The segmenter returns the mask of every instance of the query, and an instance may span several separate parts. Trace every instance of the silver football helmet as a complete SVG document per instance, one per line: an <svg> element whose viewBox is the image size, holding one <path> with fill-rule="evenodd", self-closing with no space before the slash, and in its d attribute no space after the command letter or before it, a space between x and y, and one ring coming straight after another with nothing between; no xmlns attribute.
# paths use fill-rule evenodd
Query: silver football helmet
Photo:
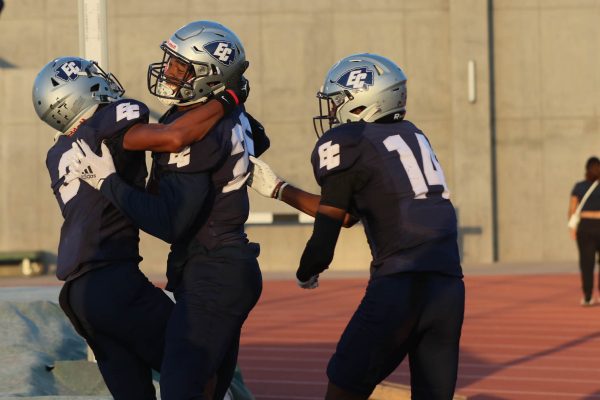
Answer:
<svg viewBox="0 0 600 400"><path fill-rule="evenodd" d="M125 91L115 76L102 70L96 62L76 57L61 57L50 62L39 72L33 84L32 99L34 107L39 118L55 129L64 133L92 109L100 104L117 100L122 97Z"/></svg>
<svg viewBox="0 0 600 400"><path fill-rule="evenodd" d="M372 122L389 115L394 120L402 120L406 112L407 89L406 84L407 78L403 71L392 61L384 57L374 54L365 53L352 55L344 58L337 62L328 72L323 86L317 94L319 101L319 115L313 118L315 131L319 137L329 129L343 123L361 121Z"/></svg>
<svg viewBox="0 0 600 400"><path fill-rule="evenodd" d="M238 37L230 30L221 24L210 21L197 21L188 24L176 31L170 39L162 43L160 47L164 51L162 62L150 64L148 71L148 90L166 105L187 105L205 101L213 93L223 88L229 83L238 82L248 65L242 44Z"/></svg>

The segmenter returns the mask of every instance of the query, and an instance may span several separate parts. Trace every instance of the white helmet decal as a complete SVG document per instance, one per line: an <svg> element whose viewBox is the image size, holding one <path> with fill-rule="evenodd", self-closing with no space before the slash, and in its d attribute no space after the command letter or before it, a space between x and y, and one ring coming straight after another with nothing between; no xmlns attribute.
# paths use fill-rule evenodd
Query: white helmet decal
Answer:
<svg viewBox="0 0 600 400"><path fill-rule="evenodd" d="M66 62L59 66L56 70L56 77L60 78L61 80L66 81L70 80L73 81L77 79L78 75L81 70L82 64L81 66L81 61L77 60L71 60Z"/></svg>
<svg viewBox="0 0 600 400"><path fill-rule="evenodd" d="M365 67L360 67L345 72L336 82L341 86L347 89L359 89L368 88L368 86L372 86L374 82L374 76L373 71Z"/></svg>
<svg viewBox="0 0 600 400"><path fill-rule="evenodd" d="M228 65L232 64L235 60L235 48L233 44L227 41L214 41L216 42L207 43L204 48L211 56L224 65Z"/></svg>

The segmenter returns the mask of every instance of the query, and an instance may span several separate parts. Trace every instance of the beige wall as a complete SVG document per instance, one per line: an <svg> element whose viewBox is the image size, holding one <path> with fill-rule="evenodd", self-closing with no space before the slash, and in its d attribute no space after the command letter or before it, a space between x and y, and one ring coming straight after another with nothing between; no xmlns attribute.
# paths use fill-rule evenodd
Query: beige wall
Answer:
<svg viewBox="0 0 600 400"><path fill-rule="evenodd" d="M600 114L600 1L546 0L542 1L496 0L495 15L496 37L496 85L497 101L499 237L501 259L507 261L571 260L576 258L575 247L568 237L565 225L569 193L575 181L583 178L584 164L588 156L600 153L600 133L598 125Z"/></svg>
<svg viewBox="0 0 600 400"><path fill-rule="evenodd" d="M158 114L164 108L146 92L146 66L162 57L158 45L180 26L194 19L214 19L232 28L243 40L251 65L247 74L253 87L247 109L263 122L272 139L272 149L263 157L282 175L299 185L315 191L309 160L314 138L311 119L317 109L315 94L328 68L338 59L350 53L367 51L386 55L402 66L409 78L408 118L421 127L428 135L443 166L460 216L464 260L489 263L493 255L490 118L487 3L483 0L328 0L237 0L221 1L108 0L109 67L127 88L127 95L144 101ZM586 157L598 148L599 76L599 7L597 1L549 1L494 0L498 176L499 259L517 261L575 259L574 249L563 229L568 192L574 180L579 177ZM45 152L52 143L52 131L36 119L30 100L31 85L36 72L53 57L78 53L77 0L8 0L0 20L0 112L0 249L40 248L55 252L61 220L44 166ZM270 270L295 268L298 253L311 230L305 226L250 227L249 234L263 243L262 265ZM360 228L344 235L339 254L336 263L347 268L366 265L370 256ZM147 270L161 270L168 247L144 236L142 250ZM254 211L293 212L286 205L252 195ZM476 62L477 102L467 102L467 61Z"/></svg>

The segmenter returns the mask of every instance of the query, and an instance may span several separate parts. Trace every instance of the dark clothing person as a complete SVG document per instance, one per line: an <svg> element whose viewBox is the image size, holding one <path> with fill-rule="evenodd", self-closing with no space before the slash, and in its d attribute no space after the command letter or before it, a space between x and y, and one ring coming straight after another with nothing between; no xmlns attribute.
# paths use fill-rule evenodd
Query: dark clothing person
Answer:
<svg viewBox="0 0 600 400"><path fill-rule="evenodd" d="M409 355L413 398L424 399L451 399L454 393L458 367L459 343L464 313L465 294L457 243L457 221L440 164L423 132L410 122L405 120L395 123L371 123L359 122L341 125L326 132L317 143L312 155L313 170L321 189L321 205L347 211L362 221L372 254L371 277L365 296L345 330L327 369L330 383L348 392L366 396ZM314 232L306 247L297 274L299 281L306 281L324 270L332 259L325 260L317 254L333 254L332 250L342 224L340 220L336 228L323 214L317 214Z"/></svg>
<svg viewBox="0 0 600 400"><path fill-rule="evenodd" d="M131 100L121 100L101 107L79 127L73 137L61 135L48 153L46 162L52 182L52 187L64 218L58 251L57 277L65 282L60 295L60 305L80 335L84 337L94 352L102 375L113 397L118 400L151 399L156 398L151 372L160 368L166 327L173 303L164 292L152 285L139 269L138 228L101 194L77 179L65 184L64 178L75 152L71 146L76 138L82 138L96 150L105 138L118 171L129 184L142 189L147 174L144 153L127 151L122 148L123 135L132 125L148 122L148 109L144 104ZM123 119L119 111L135 104L138 108Z"/></svg>
<svg viewBox="0 0 600 400"><path fill-rule="evenodd" d="M597 255L600 255L600 187L596 186L591 192L583 204L584 198L596 180L600 178L600 159L591 156L586 163L586 169L585 180L576 183L571 193L569 212L569 217L576 213L579 206L582 204L580 212L580 221L576 229L571 231L571 235L576 239L579 256L579 265L581 276L583 297L581 301L581 306L589 306L594 304L593 294L594 288L594 273ZM600 288L600 280L597 288Z"/></svg>
<svg viewBox="0 0 600 400"><path fill-rule="evenodd" d="M153 194L142 192L125 183L117 174L110 175L102 185L100 191L142 229L172 244L167 267L168 289L174 292L176 304L168 324L166 336L165 356L161 369L161 395L164 400L202 398L206 386L212 376L217 375L215 398L222 398L229 385L235 369L241 328L249 313L258 300L262 289L262 279L257 260L259 249L257 244L249 243L243 228L249 211L246 181L249 165L248 156L265 151L269 144L266 136L253 137L255 121L240 108L224 118L203 139L188 146L178 153L153 153L152 175L148 187ZM174 108L160 122L168 123L186 113Z"/></svg>

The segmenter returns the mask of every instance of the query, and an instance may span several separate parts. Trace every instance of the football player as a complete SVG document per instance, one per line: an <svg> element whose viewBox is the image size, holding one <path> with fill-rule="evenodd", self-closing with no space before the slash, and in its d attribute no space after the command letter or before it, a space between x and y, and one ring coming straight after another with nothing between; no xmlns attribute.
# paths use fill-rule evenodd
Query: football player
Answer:
<svg viewBox="0 0 600 400"><path fill-rule="evenodd" d="M116 168L124 181L143 191L147 173L144 152L139 150L175 151L201 137L227 112L233 110L232 102L237 98L244 100L244 91L223 91L212 101L189 112L185 117L166 125L148 124L149 109L137 100L123 98L124 90L114 75L104 72L95 62L75 57L62 57L49 62L35 78L32 95L33 105L40 119L56 130L55 142L48 152L46 162L55 196L64 218L58 251L57 278L65 282L60 294L60 304L79 334L85 338L93 351L106 384L115 399L151 399L156 398L150 369L160 370L165 330L173 305L168 296L149 282L139 268L138 229L103 196L78 180L67 180L68 164L74 156L72 145L77 138L86 140L93 148L98 148L102 139L107 153L113 153ZM89 169L85 174L94 175Z"/></svg>
<svg viewBox="0 0 600 400"><path fill-rule="evenodd" d="M261 295L262 279L257 260L259 249L257 244L249 243L244 230L249 208L246 180L249 175L249 155L259 155L268 148L268 141L261 127L241 106L219 122L202 141L193 143L177 153L157 152L153 153L152 194L137 190L116 172L110 154L104 149L100 158L81 140L78 159L72 166L81 172L91 167L95 176L83 173L80 178L99 190L143 230L172 244L168 262L168 289L174 292L176 303L167 328L164 360L161 369L161 398L166 399L202 399L204 387L213 385L211 379L216 373L218 377L214 398L221 399L228 387L236 364L241 326ZM164 53L162 62L150 65L148 75L149 91L173 106L160 120L164 123L172 123L187 116L190 104L204 101L229 82L238 82L247 65L243 46L235 34L226 27L211 21L195 21L177 30L161 47Z"/></svg>
<svg viewBox="0 0 600 400"><path fill-rule="evenodd" d="M322 134L312 154L313 171L322 192L319 197L292 186L277 176L265 162L251 158L254 165L251 186L264 196L279 199L315 217L314 229L302 255L296 275L300 287L310 289L318 287L318 277L331 263L341 227L351 225L357 216L363 224L373 257L370 267L371 277L364 297L346 328L328 365L327 372L329 378L326 399L367 399L377 384L385 378L409 355L412 399L452 399L456 384L460 337L463 319L465 294L457 242L457 222L442 169L429 141L420 129L404 118L407 95L405 73L389 59L373 54L355 54L336 63L327 74L323 88L318 93L321 114L313 119L317 135Z"/></svg>

